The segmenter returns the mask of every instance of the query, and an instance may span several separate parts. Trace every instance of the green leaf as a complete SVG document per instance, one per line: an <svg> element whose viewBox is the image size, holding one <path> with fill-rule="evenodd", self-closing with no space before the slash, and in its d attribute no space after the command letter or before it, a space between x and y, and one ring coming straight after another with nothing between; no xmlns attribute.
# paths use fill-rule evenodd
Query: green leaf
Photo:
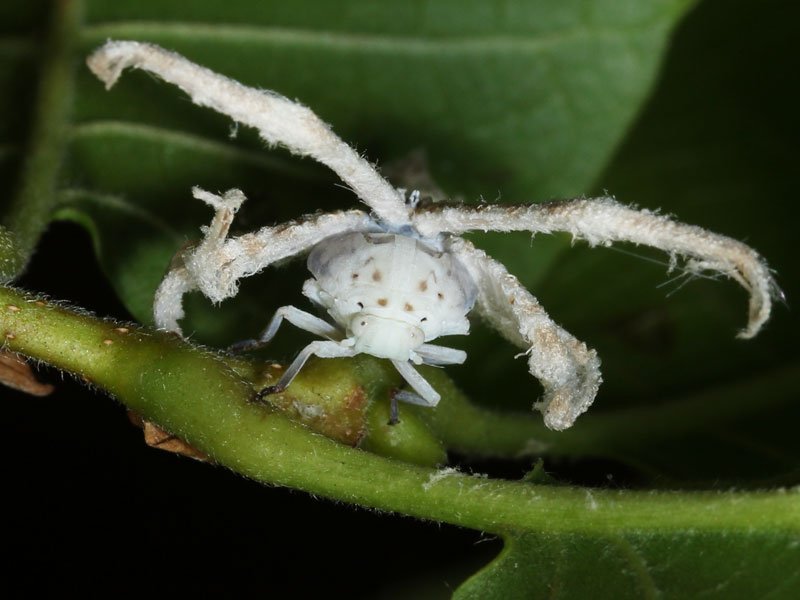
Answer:
<svg viewBox="0 0 800 600"><path fill-rule="evenodd" d="M660 466L697 485L765 483L783 469L785 482L796 482L799 450L793 425L800 415L796 382L798 319L779 302L765 332L745 343L732 337L744 321L744 298L736 286L713 281L676 282L664 288L663 268L615 252L572 253L545 283L549 292L561 300L564 320L583 330L603 358L604 387L597 401L598 409L667 404L697 395L697 413L685 417L701 424L688 439L676 431L669 445L655 441L649 450L627 452L632 459L661 452ZM793 100L782 91L794 33L783 3L759 4L760 20L749 20L755 5L740 0L721 6L712 3L700 5L679 31L655 95L599 185L616 191L622 201L637 201L750 243L767 257L790 304L800 293L794 246L797 205L789 200L794 185L786 151L800 131ZM580 301L581 274L589 272L596 282L591 316ZM718 418L708 414L704 399L720 410ZM725 397L730 398L730 415L725 415ZM666 456L678 467L667 468Z"/></svg>
<svg viewBox="0 0 800 600"><path fill-rule="evenodd" d="M683 532L677 534L653 532L590 536L584 535L512 534L505 538L505 548L496 561L463 584L454 596L456 600L487 600L517 598L613 598L617 599L660 598L792 598L800 587L800 543L796 533L773 532Z"/></svg>

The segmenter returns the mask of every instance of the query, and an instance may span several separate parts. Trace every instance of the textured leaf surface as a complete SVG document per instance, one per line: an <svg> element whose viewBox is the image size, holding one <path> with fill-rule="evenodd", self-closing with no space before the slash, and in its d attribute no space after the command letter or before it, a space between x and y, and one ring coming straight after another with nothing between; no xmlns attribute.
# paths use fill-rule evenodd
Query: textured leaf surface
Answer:
<svg viewBox="0 0 800 600"><path fill-rule="evenodd" d="M474 599L487 600L515 598L700 598L791 598L798 591L800 574L796 566L800 560L800 548L796 535L778 532L730 533L690 533L670 534L652 532L640 535L596 536L531 534L509 536L504 551L492 565L466 582L454 596L457 600Z"/></svg>
<svg viewBox="0 0 800 600"><path fill-rule="evenodd" d="M688 479L705 478L706 484L735 485L748 481L769 480L783 464L786 482L796 482L800 451L793 425L800 416L796 382L798 320L790 307L800 294L794 246L797 205L790 200L793 184L787 148L800 131L792 94L784 93L783 73L798 66L786 9L782 3L765 4L760 20L749 22L753 4L743 2L702 4L680 30L656 93L599 186L616 191L622 200L637 201L744 240L767 256L788 301L775 307L774 318L759 337L746 343L732 337L744 321L744 297L736 286L715 281L674 281L665 286L665 268L612 251L576 252L563 259L570 269L554 269L546 284L547 293L561 299L564 318L583 328L603 357L605 382L598 404L610 407L654 406L655 410L696 393L696 414L687 413L683 422L705 423L688 439L676 435L669 449L653 445L646 454L671 457L676 466L665 470ZM580 274L590 272L600 285L593 294L591 315L580 300ZM726 414L726 397L730 403L731 416Z"/></svg>

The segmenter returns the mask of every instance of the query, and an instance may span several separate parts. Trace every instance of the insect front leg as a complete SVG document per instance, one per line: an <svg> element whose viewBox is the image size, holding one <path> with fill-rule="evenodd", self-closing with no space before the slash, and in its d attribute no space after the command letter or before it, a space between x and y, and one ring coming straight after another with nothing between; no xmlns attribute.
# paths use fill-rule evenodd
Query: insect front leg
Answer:
<svg viewBox="0 0 800 600"><path fill-rule="evenodd" d="M271 394L283 392L291 383L311 356L317 356L323 358L342 358L355 356L356 353L353 348L334 341L314 341L304 348L290 365L278 382L274 385L266 387L259 391L256 396L255 401L261 401L266 396Z"/></svg>
<svg viewBox="0 0 800 600"><path fill-rule="evenodd" d="M333 341L340 341L342 337L342 332L334 326L320 318L292 306L285 306L278 309L268 325L258 339L243 340L232 345L227 349L231 352L243 352L255 350L266 346L274 337L284 319L298 328Z"/></svg>

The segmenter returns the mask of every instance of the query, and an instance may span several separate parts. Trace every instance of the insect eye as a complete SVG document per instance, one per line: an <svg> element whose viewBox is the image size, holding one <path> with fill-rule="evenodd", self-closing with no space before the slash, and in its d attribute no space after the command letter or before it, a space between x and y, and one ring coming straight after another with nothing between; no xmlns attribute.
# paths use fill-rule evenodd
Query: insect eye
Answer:
<svg viewBox="0 0 800 600"><path fill-rule="evenodd" d="M422 317L424 318L421 318L420 322L424 322L428 320L428 318L426 317Z"/></svg>
<svg viewBox="0 0 800 600"><path fill-rule="evenodd" d="M358 307L362 309L364 308L364 304L362 302L358 302L357 305Z"/></svg>

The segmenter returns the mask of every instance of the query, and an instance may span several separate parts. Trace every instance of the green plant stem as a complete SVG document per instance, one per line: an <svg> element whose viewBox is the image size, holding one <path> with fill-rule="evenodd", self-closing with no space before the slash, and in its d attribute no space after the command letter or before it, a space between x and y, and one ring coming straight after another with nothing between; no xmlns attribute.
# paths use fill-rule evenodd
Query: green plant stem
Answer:
<svg viewBox="0 0 800 600"><path fill-rule="evenodd" d="M631 457L626 449L707 428L710 422L734 422L744 415L760 413L791 398L800 377L800 361L793 360L781 367L688 396L612 412L585 415L568 431L554 432L545 428L538 413L500 413L474 405L441 370L427 369L425 375L447 400L434 410L420 411L420 415L445 443L447 447L467 454L502 457L536 456L545 452L551 456L576 456L597 455L598 448L603 449L607 457Z"/></svg>
<svg viewBox="0 0 800 600"><path fill-rule="evenodd" d="M51 212L57 201L56 188L66 142L70 112L73 103L75 55L74 46L83 11L82 0L60 0L54 3L50 31L44 49L39 91L33 114L34 127L30 136L19 187L0 226L0 281L8 281L16 277L24 268L41 234L51 219Z"/></svg>
<svg viewBox="0 0 800 600"><path fill-rule="evenodd" d="M198 349L173 336L101 320L7 288L0 289L0 330L8 349L45 362L75 374L109 392L137 412L183 438L224 465L240 473L266 483L289 486L342 501L498 533L513 531L615 532L696 530L724 531L760 528L800 531L800 493L796 490L780 492L716 493L663 493L595 490L544 486L496 480L412 466L341 445L308 430L282 415L251 404L252 386L210 351Z"/></svg>

